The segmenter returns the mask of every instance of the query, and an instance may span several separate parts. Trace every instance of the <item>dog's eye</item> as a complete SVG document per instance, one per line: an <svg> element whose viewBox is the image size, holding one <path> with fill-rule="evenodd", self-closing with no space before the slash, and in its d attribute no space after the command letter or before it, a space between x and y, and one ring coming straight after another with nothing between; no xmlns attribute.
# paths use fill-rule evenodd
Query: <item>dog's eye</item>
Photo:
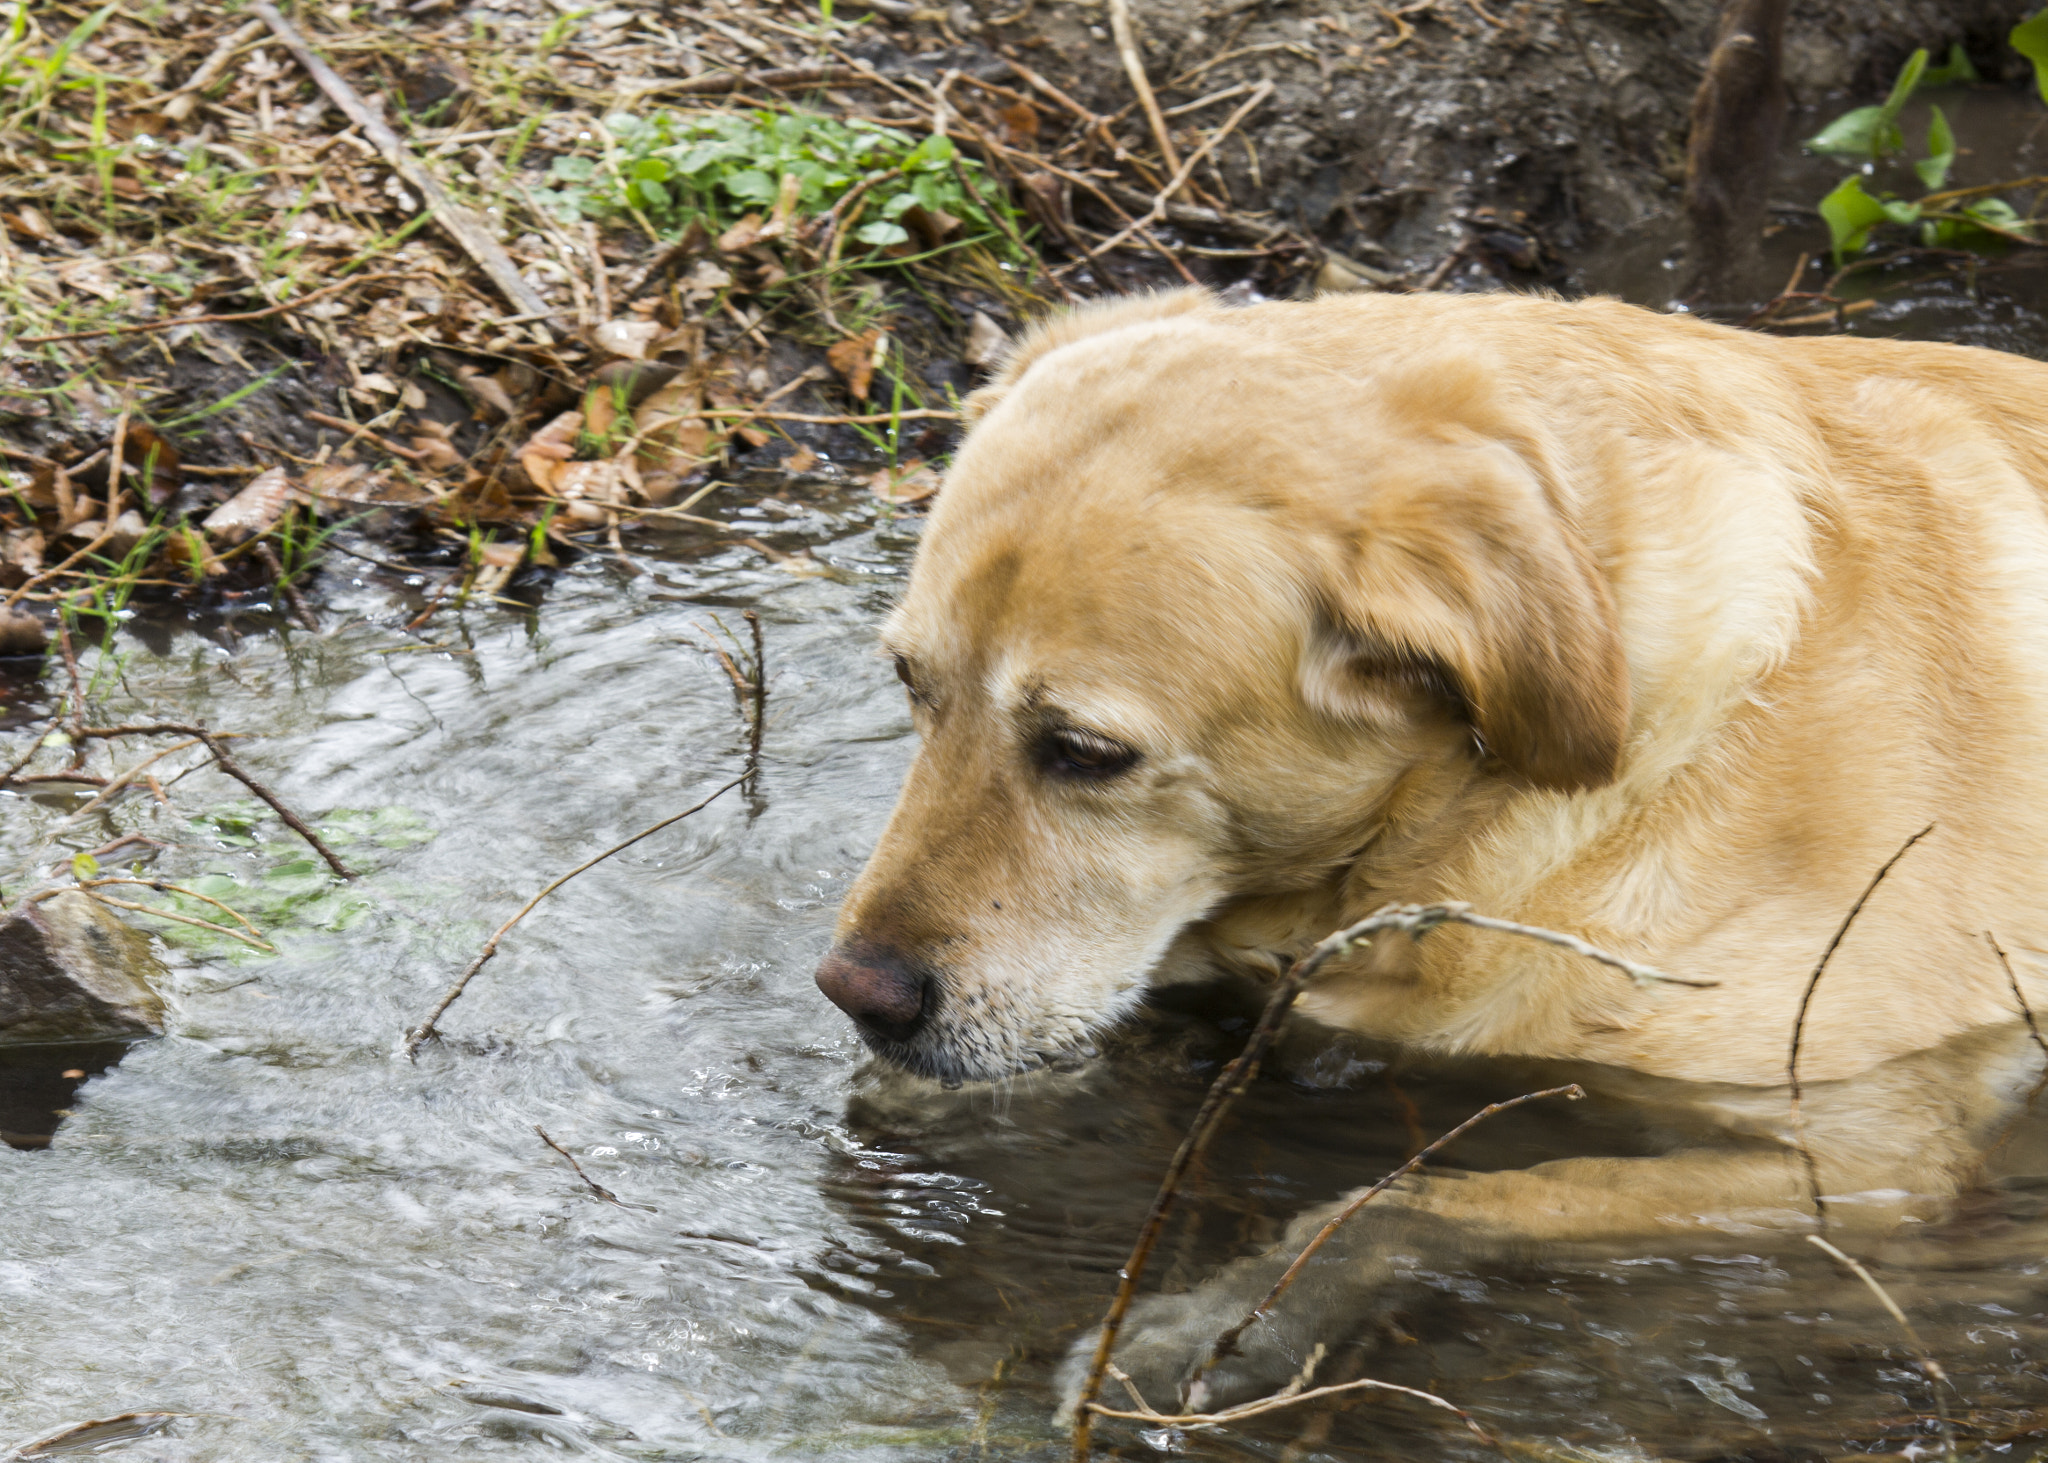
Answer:
<svg viewBox="0 0 2048 1463"><path fill-rule="evenodd" d="M1102 735L1075 728L1060 728L1049 733L1043 747L1043 761L1047 770L1060 775L1090 779L1107 779L1129 771L1140 759L1140 753Z"/></svg>
<svg viewBox="0 0 2048 1463"><path fill-rule="evenodd" d="M911 672L908 660L905 656L898 654L893 657L894 673L906 688L913 701L921 703L925 700L917 686Z"/></svg>

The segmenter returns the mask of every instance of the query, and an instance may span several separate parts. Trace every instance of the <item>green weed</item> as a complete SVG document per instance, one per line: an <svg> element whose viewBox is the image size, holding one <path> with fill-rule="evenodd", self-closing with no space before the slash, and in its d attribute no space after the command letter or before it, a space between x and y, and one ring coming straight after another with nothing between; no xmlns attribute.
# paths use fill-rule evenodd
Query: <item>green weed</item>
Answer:
<svg viewBox="0 0 2048 1463"><path fill-rule="evenodd" d="M2035 220L2023 217L1993 189L1942 192L1960 148L1950 120L1939 106L1931 106L1923 156L1912 161L1911 172L1924 191L1919 199L1907 199L1892 191L1872 192L1864 184L1911 151L1898 119L1908 102L1922 89L1974 82L1980 77L1959 43L1942 65L1931 65L1927 50L1916 50L1901 69L1886 100L1880 105L1858 107L1836 118L1804 144L1809 152L1860 159L1862 169L1846 177L1818 203L1836 263L1869 247L1873 233L1884 226L1917 227L1920 242L1929 247L1978 250L2003 241L2035 242ZM2048 101L2048 9L2017 25L2008 42L2034 64L2038 91Z"/></svg>
<svg viewBox="0 0 2048 1463"><path fill-rule="evenodd" d="M935 134L920 140L894 128L791 109L696 115L662 111L643 118L616 113L603 121L618 150L610 168L594 157L570 155L556 158L544 200L569 215L600 218L628 211L645 217L665 237L679 236L694 220L721 233L746 212L768 213L799 221L823 215L858 187L850 238L879 250L908 244L913 237L905 216L920 208L927 222L946 217L1002 239L999 225L961 183L961 170L976 172L981 165L959 156L950 139ZM976 189L984 198L1003 195L992 183Z"/></svg>

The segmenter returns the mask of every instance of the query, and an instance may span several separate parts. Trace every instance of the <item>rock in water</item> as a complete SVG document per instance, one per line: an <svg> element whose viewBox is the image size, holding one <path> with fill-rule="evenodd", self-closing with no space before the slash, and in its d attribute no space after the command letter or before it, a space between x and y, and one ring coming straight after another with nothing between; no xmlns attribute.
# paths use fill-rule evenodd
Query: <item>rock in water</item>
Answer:
<svg viewBox="0 0 2048 1463"><path fill-rule="evenodd" d="M81 891L66 891L38 904L24 906L0 922L0 1044L136 1037L161 1032L164 1006L152 983L164 975L146 937L132 930Z"/></svg>

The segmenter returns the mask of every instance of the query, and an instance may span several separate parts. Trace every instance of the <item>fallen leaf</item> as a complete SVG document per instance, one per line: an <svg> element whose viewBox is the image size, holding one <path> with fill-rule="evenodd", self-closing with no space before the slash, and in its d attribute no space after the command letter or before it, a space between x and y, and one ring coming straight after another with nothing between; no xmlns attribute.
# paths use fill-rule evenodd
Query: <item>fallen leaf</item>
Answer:
<svg viewBox="0 0 2048 1463"><path fill-rule="evenodd" d="M471 364L457 365L455 373L459 383L482 404L490 408L502 417L509 418L517 415L517 408L511 397L495 376L485 374Z"/></svg>
<svg viewBox="0 0 2048 1463"><path fill-rule="evenodd" d="M172 497L180 485L181 456L176 447L142 421L131 421L123 443L123 461L148 476L144 490L150 504L160 506Z"/></svg>
<svg viewBox="0 0 2048 1463"><path fill-rule="evenodd" d="M875 355L882 336L878 330L870 330L859 336L843 339L827 350L827 362L846 381L850 396L859 401L867 401L875 364Z"/></svg>
<svg viewBox="0 0 2048 1463"><path fill-rule="evenodd" d="M558 467L573 456L573 444L584 423L583 412L571 411L559 415L533 435L517 454L520 465L536 488L544 492L553 490Z"/></svg>
<svg viewBox="0 0 2048 1463"><path fill-rule="evenodd" d="M639 319L613 319L598 325L592 333L593 344L612 355L633 359L646 359L650 344L665 332L657 322Z"/></svg>
<svg viewBox="0 0 2048 1463"><path fill-rule="evenodd" d="M699 261L682 281L685 302L691 302L731 287L734 281L730 272L709 259Z"/></svg>
<svg viewBox="0 0 2048 1463"><path fill-rule="evenodd" d="M644 475L687 474L707 458L714 433L710 427L698 414L703 408L702 386L693 380L674 381L653 393L633 411L634 430L640 442L639 463Z"/></svg>
<svg viewBox="0 0 2048 1463"><path fill-rule="evenodd" d="M327 463L310 468L304 474L303 487L316 511L324 513L332 511L332 505L343 502L363 501L355 495L355 485L368 474L368 469L360 464Z"/></svg>
<svg viewBox="0 0 2048 1463"><path fill-rule="evenodd" d="M444 435L423 434L411 437L411 445L420 455L418 460L420 465L435 473L447 472L461 465L464 459L462 455Z"/></svg>
<svg viewBox="0 0 2048 1463"><path fill-rule="evenodd" d="M283 467L273 467L259 474L237 493L212 511L200 526L207 535L227 545L239 544L267 531L277 520L294 497L296 485Z"/></svg>
<svg viewBox="0 0 2048 1463"><path fill-rule="evenodd" d="M721 252L735 253L750 247L761 238L764 222L759 214L747 213L732 225L716 242ZM726 280L730 284L730 275Z"/></svg>
<svg viewBox="0 0 2048 1463"><path fill-rule="evenodd" d="M1040 119L1036 108L1027 100L1020 101L999 111L998 116L1010 145L1014 147L1028 147L1034 143L1040 129Z"/></svg>
<svg viewBox="0 0 2048 1463"><path fill-rule="evenodd" d="M104 260L88 257L67 262L57 267L55 273L62 284L72 290L109 301L122 297L123 289L115 277L111 268Z"/></svg>
<svg viewBox="0 0 2048 1463"><path fill-rule="evenodd" d="M874 474L867 483L871 493L882 501L899 506L922 502L937 493L942 485L942 479L937 472L921 461L913 460L894 469L884 469Z"/></svg>
<svg viewBox="0 0 2048 1463"><path fill-rule="evenodd" d="M553 476L553 490L557 496L572 500L581 499L610 504L624 502L624 484L619 462L613 458L593 461L563 463L555 468Z"/></svg>
<svg viewBox="0 0 2048 1463"><path fill-rule="evenodd" d="M961 358L969 365L979 367L993 367L1010 351L1012 342L995 320L984 312L978 310L972 315L966 346Z"/></svg>
<svg viewBox="0 0 2048 1463"><path fill-rule="evenodd" d="M785 473L795 475L812 471L819 461L818 454L808 447L799 447L796 451L785 457L780 464Z"/></svg>
<svg viewBox="0 0 2048 1463"><path fill-rule="evenodd" d="M0 214L0 222L12 231L34 242L55 246L60 242L59 237L43 214L34 207L24 205L16 212Z"/></svg>

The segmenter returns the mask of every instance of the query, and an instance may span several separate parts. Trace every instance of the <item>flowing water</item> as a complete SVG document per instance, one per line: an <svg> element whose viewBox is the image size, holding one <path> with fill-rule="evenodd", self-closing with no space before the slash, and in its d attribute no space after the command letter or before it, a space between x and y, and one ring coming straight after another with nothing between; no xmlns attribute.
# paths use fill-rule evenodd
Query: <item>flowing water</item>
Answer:
<svg viewBox="0 0 2048 1463"><path fill-rule="evenodd" d="M628 1459L1056 1459L1048 1371L1099 1313L1158 1175L1245 1017L1225 994L1159 1005L1085 1069L949 1093L867 1070L848 1025L811 984L836 903L880 827L912 748L901 690L871 643L914 547L915 528L840 490L755 488L712 503L800 561L784 568L697 536L637 540L638 575L595 556L560 574L536 609L451 607L408 634L422 594L381 571L328 576L327 629L315 637L249 622L131 625L102 669L108 716L172 715L258 735L239 754L367 872L344 888L235 784L201 770L171 789L175 812L139 796L60 828L83 794L0 795L0 886L131 830L171 843L151 867L247 906L279 931L275 958L173 928L169 1034L132 1047L8 1054L1 1066L0 1318L0 1447L139 1412L38 1451L167 1460L408 1459L574 1455ZM1533 1457L1779 1458L1939 1452L1942 1411L1990 1457L2032 1457L2048 1435L2048 1380L2038 1360L2048 1293L2048 1134L2030 1124L1951 1218L1863 1247L1953 1384L1936 1394L1908 1341L1863 1288L1794 1235L1765 1231L1611 1257L1427 1272L1353 1368L1445 1393ZM1273 1240L1287 1215L1374 1178L1469 1113L1538 1079L1496 1067L1431 1068L1311 1041L1251 1092L1158 1255L1156 1283L1178 1284ZM747 741L731 683L706 647L749 606L765 621L770 691L760 780L590 871L516 928L414 1064L396 1046L497 925L551 877L713 789L737 770ZM1285 1413L1235 1434L1105 1433L1122 1456L1397 1458L1491 1456L1453 1423L1412 1404L1364 1401L1338 1414ZM1527 1107L1479 1130L1446 1161L1477 1169L1644 1146L1621 1114ZM1953 290L1859 315L1857 323L2042 353L2039 294L1974 305ZM4 688L15 725L48 693L23 680ZM1655 265L1594 280L1655 296ZM602 1199L535 1130L538 1125L618 1201Z"/></svg>

